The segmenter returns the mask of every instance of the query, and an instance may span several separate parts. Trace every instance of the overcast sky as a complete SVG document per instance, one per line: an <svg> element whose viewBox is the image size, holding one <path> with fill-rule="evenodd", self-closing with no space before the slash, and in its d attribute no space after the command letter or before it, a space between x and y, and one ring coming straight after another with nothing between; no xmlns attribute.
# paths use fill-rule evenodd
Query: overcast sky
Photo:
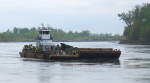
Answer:
<svg viewBox="0 0 150 83"><path fill-rule="evenodd" d="M114 33L121 34L123 31L123 27L125 24L118 19L117 15L118 13L125 12L135 7L135 5L145 3L149 3L150 1L150 0L0 0L0 32L6 31L7 29L11 29L16 26L17 27L35 27L40 26L41 23L49 24L49 25L54 27L55 28L60 28L66 31L72 30L75 31L89 30L94 33Z"/></svg>

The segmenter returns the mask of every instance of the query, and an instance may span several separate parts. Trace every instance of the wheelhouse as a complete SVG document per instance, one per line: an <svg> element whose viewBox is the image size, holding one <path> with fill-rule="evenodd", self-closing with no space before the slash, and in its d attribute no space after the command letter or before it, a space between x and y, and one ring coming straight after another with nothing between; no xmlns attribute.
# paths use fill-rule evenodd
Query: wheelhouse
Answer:
<svg viewBox="0 0 150 83"><path fill-rule="evenodd" d="M39 28L39 29L38 33L39 32L37 40L37 47L42 48L44 52L45 51L46 51L50 48L55 45L52 41L53 41L53 38L51 34L51 30L49 30L49 29L45 27L43 27Z"/></svg>

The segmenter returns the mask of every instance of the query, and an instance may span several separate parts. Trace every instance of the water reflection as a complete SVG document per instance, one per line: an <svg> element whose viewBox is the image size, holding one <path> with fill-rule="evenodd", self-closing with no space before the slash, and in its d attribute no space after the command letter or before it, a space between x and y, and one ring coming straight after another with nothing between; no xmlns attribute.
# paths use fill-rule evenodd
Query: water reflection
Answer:
<svg viewBox="0 0 150 83"><path fill-rule="evenodd" d="M120 68L120 65L118 63L119 60L115 60L117 61L113 61L116 63L106 62L102 62L104 63L98 62L67 62L65 61L61 62L55 61L57 62L52 61L54 62L44 62L38 66L38 83L58 83L62 82L65 83L63 82L71 83L69 82L75 83L80 81L78 80L85 81L85 83L87 78L88 77L86 76L91 77L90 74L87 74L88 72L92 74L95 74L95 76L99 76L98 72L102 72L105 73L103 69L104 68L109 68L113 69L111 68L117 69L115 68ZM96 81L100 80L99 77L94 81ZM82 79L80 78L84 78L82 76L86 77L86 78ZM87 80L87 83L91 83L89 82ZM91 80L93 80L92 78ZM101 76L100 77L101 79Z"/></svg>
<svg viewBox="0 0 150 83"><path fill-rule="evenodd" d="M52 75L51 71L52 67L51 69L50 64L46 64L45 66L45 63L43 67L38 66L38 73L37 74L38 78L36 79L38 79L38 83L51 83L51 78L52 80L54 75ZM41 65L42 65L42 64L41 63Z"/></svg>

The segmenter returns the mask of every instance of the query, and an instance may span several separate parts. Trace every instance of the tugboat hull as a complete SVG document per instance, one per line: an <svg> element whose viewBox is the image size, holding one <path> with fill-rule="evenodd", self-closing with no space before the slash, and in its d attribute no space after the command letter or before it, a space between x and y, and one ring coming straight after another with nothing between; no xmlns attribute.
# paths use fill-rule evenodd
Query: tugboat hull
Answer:
<svg viewBox="0 0 150 83"><path fill-rule="evenodd" d="M120 55L121 55L121 51L119 50L115 50L111 48L80 48L72 47L70 48L64 47L58 50L54 50L56 49L50 51L44 52L36 51L34 46L34 50L33 47L29 47L28 45L28 48L26 47L23 48L22 52L20 52L20 56L26 58L34 58L41 59L56 60L106 60L106 59L108 60L119 59Z"/></svg>

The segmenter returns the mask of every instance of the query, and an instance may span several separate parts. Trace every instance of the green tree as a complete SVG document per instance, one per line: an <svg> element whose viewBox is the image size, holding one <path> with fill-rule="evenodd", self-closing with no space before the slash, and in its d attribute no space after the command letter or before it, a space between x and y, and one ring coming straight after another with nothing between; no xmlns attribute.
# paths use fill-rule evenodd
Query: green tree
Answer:
<svg viewBox="0 0 150 83"><path fill-rule="evenodd" d="M123 34L126 38L126 40L133 41L143 41L141 42L149 40L149 38L148 36L150 32L149 33L150 23L150 18L149 14L150 16L150 10L149 12L150 8L150 4L148 3L142 5L140 5L142 6L138 5L133 9L132 10L127 12L128 13L122 13L118 15L121 19L122 20L124 21L126 25L125 27L124 34ZM149 42L150 42L150 41L147 41Z"/></svg>

